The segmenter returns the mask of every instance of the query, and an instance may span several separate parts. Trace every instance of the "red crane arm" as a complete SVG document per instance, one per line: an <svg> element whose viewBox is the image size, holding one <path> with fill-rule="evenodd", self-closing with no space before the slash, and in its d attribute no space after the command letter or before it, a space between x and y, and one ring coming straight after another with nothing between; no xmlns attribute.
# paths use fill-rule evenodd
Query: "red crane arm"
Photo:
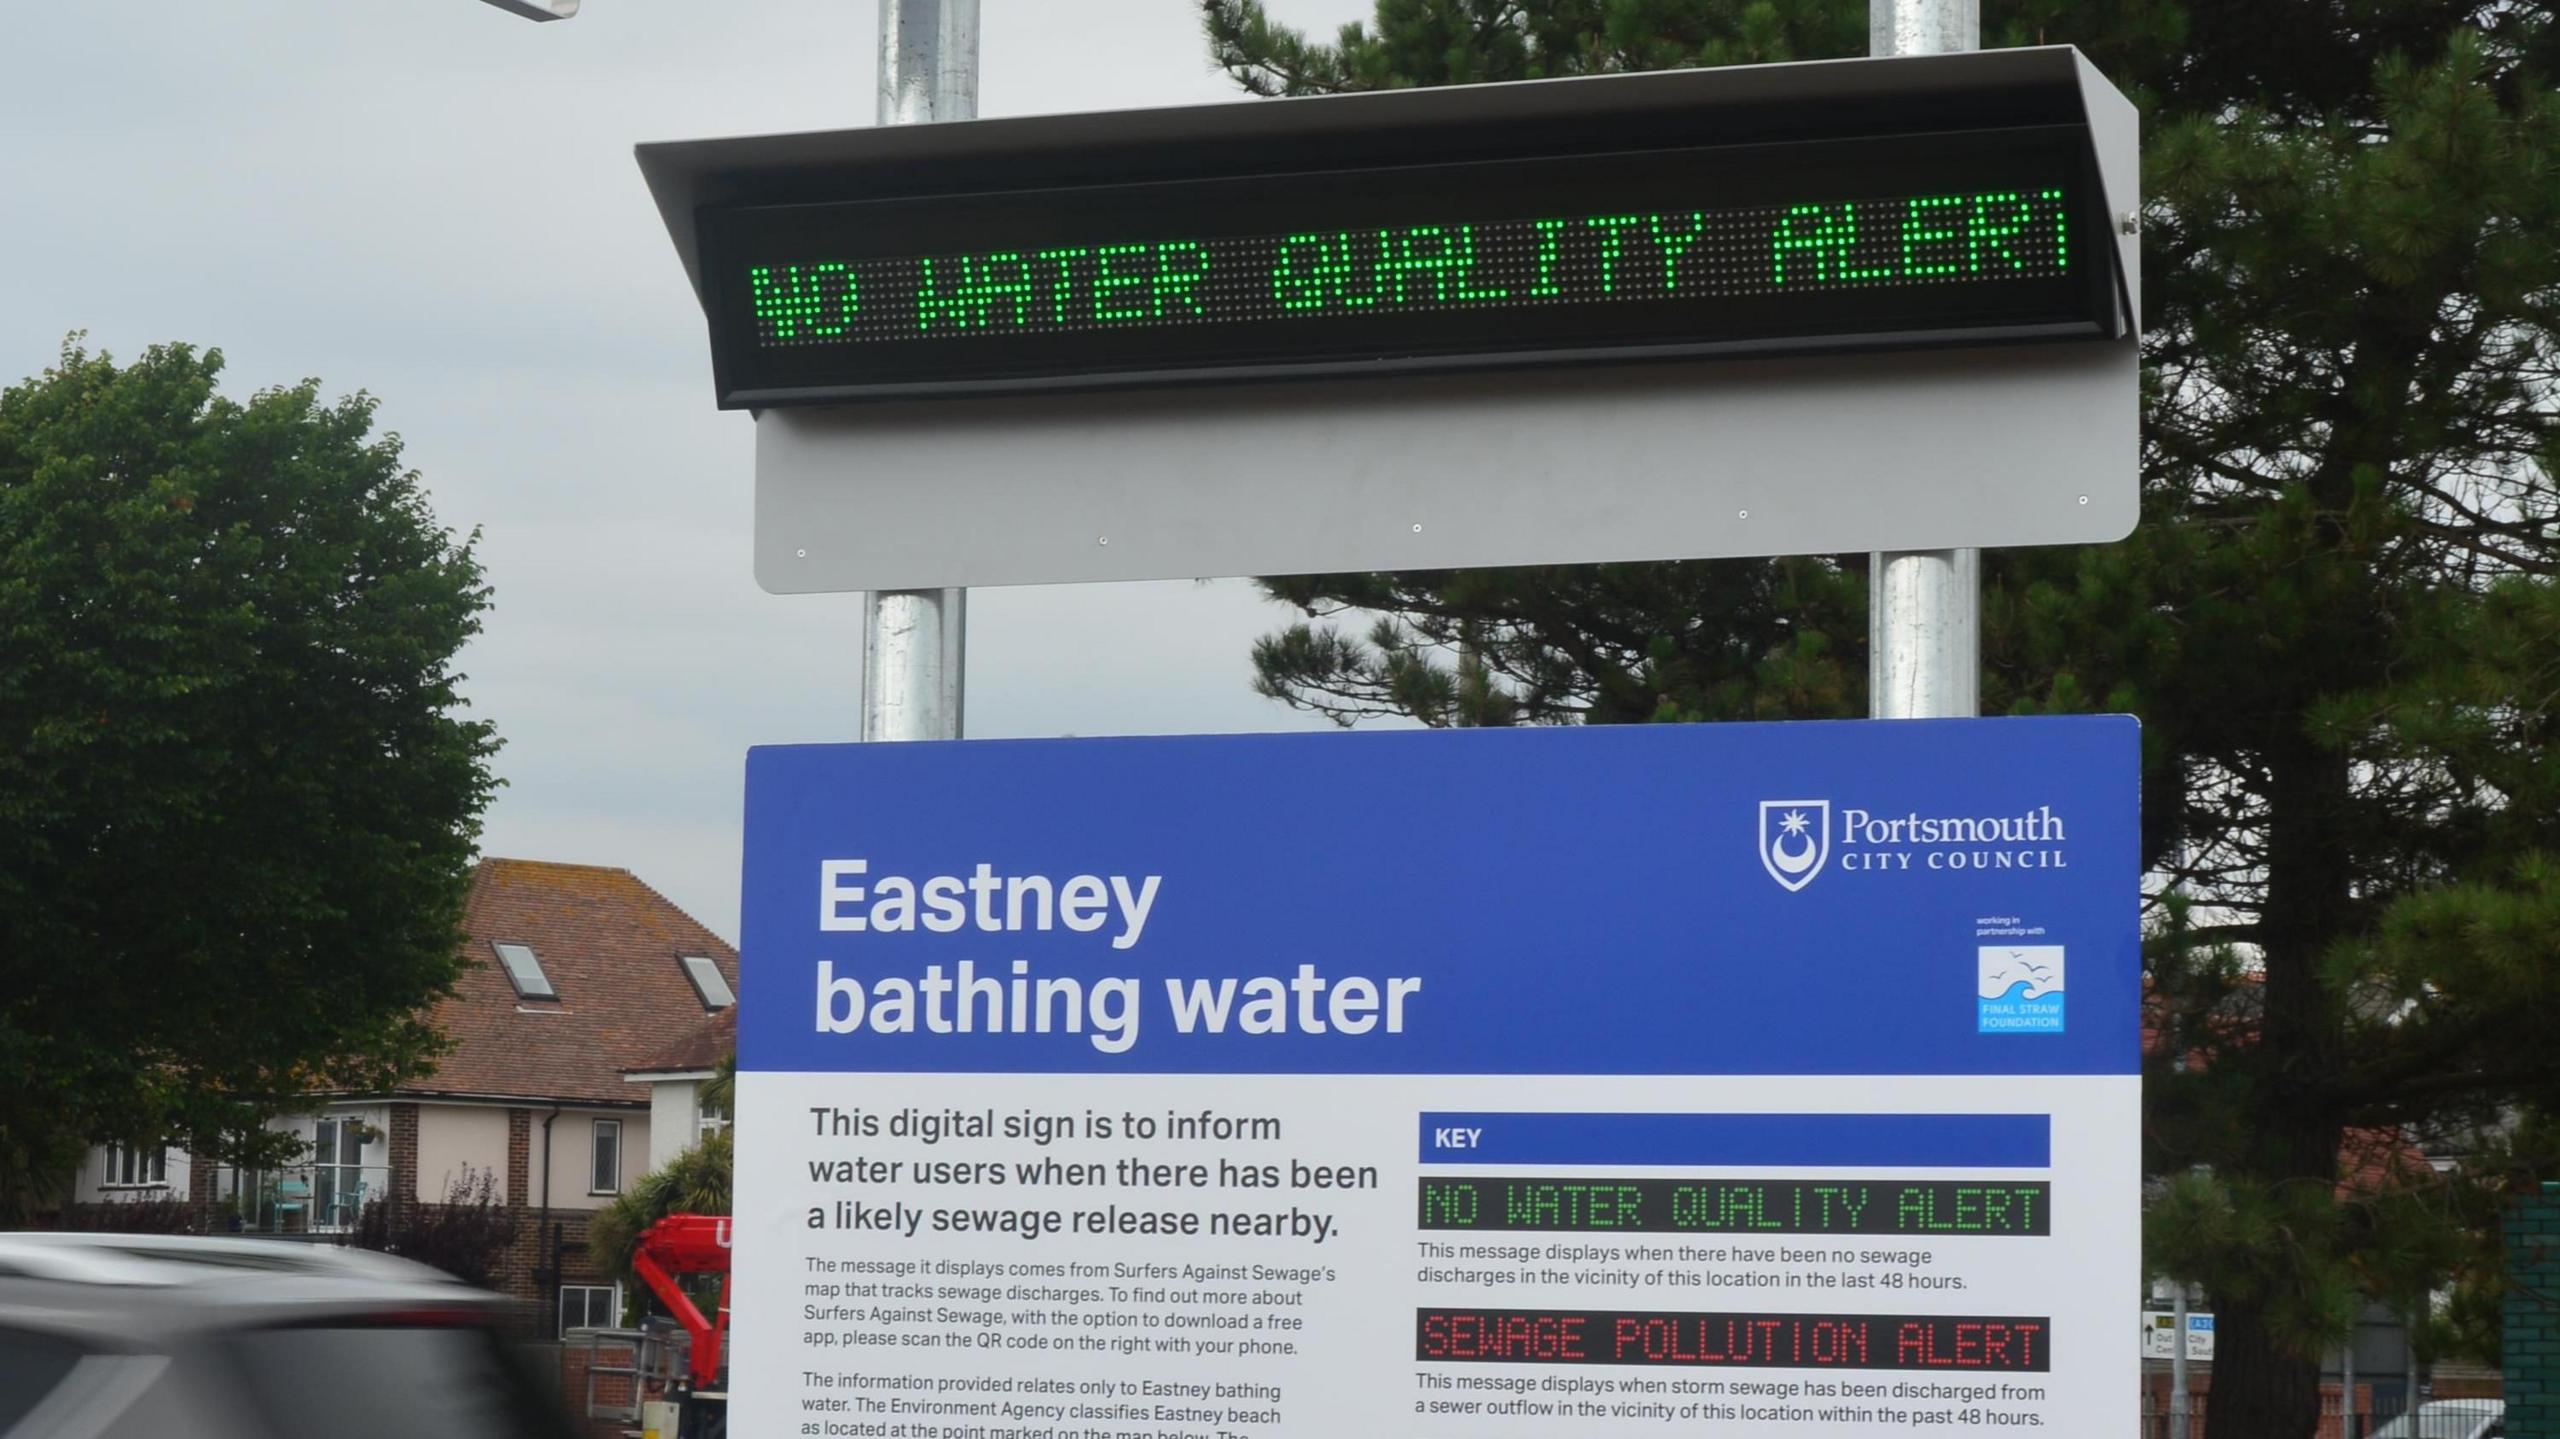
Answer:
<svg viewBox="0 0 2560 1439"><path fill-rule="evenodd" d="M641 1235L634 1248L632 1268L668 1308L692 1339L690 1369L697 1389L716 1383L725 1340L731 1223L727 1217L678 1214L661 1219ZM716 1320L706 1318L675 1281L674 1274L722 1273L722 1303Z"/></svg>

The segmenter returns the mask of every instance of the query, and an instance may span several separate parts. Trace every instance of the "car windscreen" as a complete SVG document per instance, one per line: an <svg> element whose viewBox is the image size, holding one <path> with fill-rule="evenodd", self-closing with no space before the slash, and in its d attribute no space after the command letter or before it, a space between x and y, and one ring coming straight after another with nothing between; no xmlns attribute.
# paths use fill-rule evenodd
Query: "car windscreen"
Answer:
<svg viewBox="0 0 2560 1439"><path fill-rule="evenodd" d="M2460 1401L2435 1401L2421 1406L2414 1415L2404 1415L2372 1431L2371 1439L2474 1439L2502 1409L2493 1401L2467 1403Z"/></svg>
<svg viewBox="0 0 2560 1439"><path fill-rule="evenodd" d="M81 1350L69 1342L49 1336L0 1329L0 1435L4 1435L55 1388L81 1358Z"/></svg>
<svg viewBox="0 0 2560 1439"><path fill-rule="evenodd" d="M284 1327L245 1332L234 1343L270 1430L279 1439L455 1439L558 1439L563 1427L488 1331L470 1326L432 1327Z"/></svg>

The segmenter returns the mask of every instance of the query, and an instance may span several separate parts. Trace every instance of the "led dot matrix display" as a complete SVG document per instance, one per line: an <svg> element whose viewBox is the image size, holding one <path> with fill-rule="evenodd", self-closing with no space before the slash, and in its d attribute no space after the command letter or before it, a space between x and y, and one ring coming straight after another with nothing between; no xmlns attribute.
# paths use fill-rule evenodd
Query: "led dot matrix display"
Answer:
<svg viewBox="0 0 2560 1439"><path fill-rule="evenodd" d="M1420 1181L1418 1227L1425 1230L1674 1233L1756 1233L2030 1237L2050 1235L2050 1184L2046 1181L1983 1182L1977 1181L1838 1179L1668 1179L1651 1177L1431 1176Z"/></svg>
<svg viewBox="0 0 2560 1439"><path fill-rule="evenodd" d="M1416 1312L1414 1358L1427 1363L1528 1363L1679 1367L2049 1372L2050 1319L2040 1316L1819 1314L1771 1311L1691 1313L1621 1311L1425 1308Z"/></svg>
<svg viewBox="0 0 2560 1439"><path fill-rule="evenodd" d="M1595 215L907 257L751 265L747 273L761 346L892 342L923 338L1067 333L1092 328L1369 318L1381 311L1644 303L1800 292L1831 287L1942 284L2059 276L2070 268L2064 192L2052 187L1722 210Z"/></svg>
<svg viewBox="0 0 2560 1439"><path fill-rule="evenodd" d="M2076 133L2047 127L1870 140L1696 147L736 209L706 214L705 247L724 314L724 391L766 402L888 394L1548 363L1594 359L2104 336L2114 321L2105 240L2089 220L2090 182Z"/></svg>

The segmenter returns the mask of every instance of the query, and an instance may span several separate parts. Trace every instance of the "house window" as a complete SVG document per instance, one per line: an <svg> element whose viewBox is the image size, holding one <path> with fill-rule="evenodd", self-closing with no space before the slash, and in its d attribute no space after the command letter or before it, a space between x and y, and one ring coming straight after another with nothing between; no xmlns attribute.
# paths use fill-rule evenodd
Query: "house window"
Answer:
<svg viewBox="0 0 2560 1439"><path fill-rule="evenodd" d="M621 1120L599 1119L593 1122L592 1165L590 1194L613 1194L619 1192L621 1137Z"/></svg>
<svg viewBox="0 0 2560 1439"><path fill-rule="evenodd" d="M563 1285L559 1295L559 1328L562 1335L575 1328L613 1328L618 1326L622 1308L620 1285Z"/></svg>
<svg viewBox="0 0 2560 1439"><path fill-rule="evenodd" d="M134 1146L115 1144L106 1147L103 1183L108 1187L141 1187L166 1186L166 1148L158 1145Z"/></svg>
<svg viewBox="0 0 2560 1439"><path fill-rule="evenodd" d="M557 994L533 949L521 943L493 942L493 948L507 976L519 997L525 999L557 999Z"/></svg>
<svg viewBox="0 0 2560 1439"><path fill-rule="evenodd" d="M735 1004L735 995L715 961L702 955L680 955L680 963L706 1009L714 1012Z"/></svg>
<svg viewBox="0 0 2560 1439"><path fill-rule="evenodd" d="M308 1221L314 1230L342 1231L352 1228L374 1185L370 1181L362 1159L368 1129L356 1116L325 1116L315 1122L311 1173L308 1182L312 1207Z"/></svg>

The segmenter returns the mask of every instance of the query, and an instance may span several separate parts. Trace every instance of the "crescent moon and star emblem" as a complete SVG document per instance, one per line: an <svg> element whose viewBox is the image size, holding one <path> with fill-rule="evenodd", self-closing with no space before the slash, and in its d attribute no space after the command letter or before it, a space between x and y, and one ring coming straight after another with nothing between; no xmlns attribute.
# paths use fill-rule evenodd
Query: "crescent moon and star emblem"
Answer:
<svg viewBox="0 0 2560 1439"><path fill-rule="evenodd" d="M1808 822L1802 811L1790 811L1781 819L1779 836L1771 844L1770 859L1779 868L1792 875L1802 874L1819 861L1819 853L1808 833ZM1798 842L1797 848L1790 849L1788 842L1791 838Z"/></svg>
<svg viewBox="0 0 2560 1439"><path fill-rule="evenodd" d="M1825 868L1829 855L1830 802L1826 800L1771 800L1760 803L1759 854L1765 869L1776 882L1790 892L1802 891Z"/></svg>

